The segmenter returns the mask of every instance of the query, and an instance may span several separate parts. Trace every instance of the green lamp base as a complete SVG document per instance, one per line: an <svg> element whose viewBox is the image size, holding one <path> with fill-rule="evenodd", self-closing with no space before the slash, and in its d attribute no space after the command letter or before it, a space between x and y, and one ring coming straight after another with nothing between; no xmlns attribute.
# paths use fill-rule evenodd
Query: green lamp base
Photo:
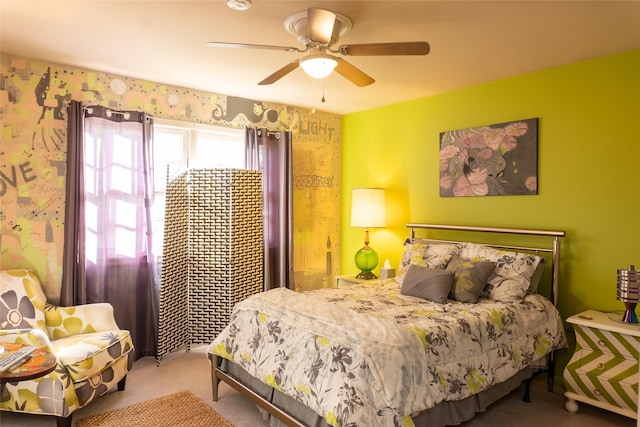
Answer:
<svg viewBox="0 0 640 427"><path fill-rule="evenodd" d="M362 271L355 277L357 278L366 279L364 280L376 279L377 277L372 271L378 264L378 254L372 248L366 245L356 252L355 257L355 265Z"/></svg>

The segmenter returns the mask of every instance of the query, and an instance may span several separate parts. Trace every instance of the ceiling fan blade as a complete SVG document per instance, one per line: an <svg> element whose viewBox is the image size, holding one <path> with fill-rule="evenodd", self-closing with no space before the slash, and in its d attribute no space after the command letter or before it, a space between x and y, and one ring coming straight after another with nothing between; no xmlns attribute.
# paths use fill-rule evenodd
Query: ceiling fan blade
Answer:
<svg viewBox="0 0 640 427"><path fill-rule="evenodd" d="M293 71L299 67L299 60L296 59L275 72L258 83L258 85L268 85L274 83L289 73Z"/></svg>
<svg viewBox="0 0 640 427"><path fill-rule="evenodd" d="M312 41L328 45L331 44L336 16L333 12L318 8L308 8L307 13L308 17L309 37Z"/></svg>
<svg viewBox="0 0 640 427"><path fill-rule="evenodd" d="M208 42L207 46L211 47L234 48L251 48L262 49L277 50L291 52L305 52L306 50L302 50L298 48L294 47L284 46L271 45L249 44L242 43L222 42Z"/></svg>
<svg viewBox="0 0 640 427"><path fill-rule="evenodd" d="M338 48L338 52L344 55L355 56L369 56L406 55L427 55L430 51L430 47L428 43L423 41L417 42L407 42L385 43L358 44L348 45L342 45Z"/></svg>
<svg viewBox="0 0 640 427"><path fill-rule="evenodd" d="M345 60L341 58L335 57L338 63L335 69L336 72L344 77L356 85L361 87L368 86L376 81L371 77L356 67Z"/></svg>

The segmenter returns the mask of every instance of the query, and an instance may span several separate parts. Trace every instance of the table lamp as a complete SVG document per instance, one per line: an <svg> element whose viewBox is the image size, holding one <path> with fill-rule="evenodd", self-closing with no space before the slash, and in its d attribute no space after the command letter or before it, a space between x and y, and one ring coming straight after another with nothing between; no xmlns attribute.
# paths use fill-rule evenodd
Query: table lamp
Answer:
<svg viewBox="0 0 640 427"><path fill-rule="evenodd" d="M625 303L626 309L622 321L626 323L630 323L634 324L638 323L638 319L635 310L639 298L638 279L638 273L635 269L634 265L630 265L628 269L619 269L617 275L617 299Z"/></svg>
<svg viewBox="0 0 640 427"><path fill-rule="evenodd" d="M369 228L382 227L386 227L385 198L385 190L380 188L358 188L352 190L351 225L353 227L365 228L365 233L364 246L355 253L355 261L356 265L361 271L356 277L368 280L378 278L372 271L378 264L378 254L369 245Z"/></svg>

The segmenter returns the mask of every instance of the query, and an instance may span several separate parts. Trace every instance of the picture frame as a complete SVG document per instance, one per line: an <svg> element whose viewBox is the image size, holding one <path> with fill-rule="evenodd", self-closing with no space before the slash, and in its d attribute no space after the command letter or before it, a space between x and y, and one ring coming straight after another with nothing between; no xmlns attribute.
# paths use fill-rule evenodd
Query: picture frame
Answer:
<svg viewBox="0 0 640 427"><path fill-rule="evenodd" d="M439 140L440 145L439 158L439 184L441 197L505 196L516 195L538 195L538 118L526 119L470 128L441 132Z"/></svg>

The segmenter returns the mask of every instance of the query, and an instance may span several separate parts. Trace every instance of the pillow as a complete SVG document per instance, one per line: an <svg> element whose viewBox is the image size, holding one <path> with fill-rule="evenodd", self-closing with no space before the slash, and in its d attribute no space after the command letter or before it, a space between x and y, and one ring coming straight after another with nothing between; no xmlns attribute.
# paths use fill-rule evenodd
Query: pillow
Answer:
<svg viewBox="0 0 640 427"><path fill-rule="evenodd" d="M545 258L541 258L541 259L534 272L531 278L530 284L527 290L527 295L532 294L536 294L540 282L542 278L546 262Z"/></svg>
<svg viewBox="0 0 640 427"><path fill-rule="evenodd" d="M489 278L487 286L481 296L502 302L523 301L527 291L531 283L531 279L535 272L537 266L543 258L539 256L523 253L512 252L499 250L485 245L470 243L462 244L461 257L473 260L488 260L496 263L493 275Z"/></svg>
<svg viewBox="0 0 640 427"><path fill-rule="evenodd" d="M487 280L492 274L496 264L489 261L478 261L466 259L459 257L453 257L445 269L455 273L454 277L452 287L448 297L454 300L467 303L476 303L481 293L487 284Z"/></svg>
<svg viewBox="0 0 640 427"><path fill-rule="evenodd" d="M405 249L401 259L396 277L396 281L401 285L408 270L409 266L413 264L421 266L425 266L434 269L444 269L452 256L459 254L460 248L458 244L438 243L426 243L423 241L413 241L405 244Z"/></svg>
<svg viewBox="0 0 640 427"><path fill-rule="evenodd" d="M401 287L401 294L417 297L439 303L443 303L447 300L452 284L454 273L441 269L433 269L413 264L409 266Z"/></svg>

